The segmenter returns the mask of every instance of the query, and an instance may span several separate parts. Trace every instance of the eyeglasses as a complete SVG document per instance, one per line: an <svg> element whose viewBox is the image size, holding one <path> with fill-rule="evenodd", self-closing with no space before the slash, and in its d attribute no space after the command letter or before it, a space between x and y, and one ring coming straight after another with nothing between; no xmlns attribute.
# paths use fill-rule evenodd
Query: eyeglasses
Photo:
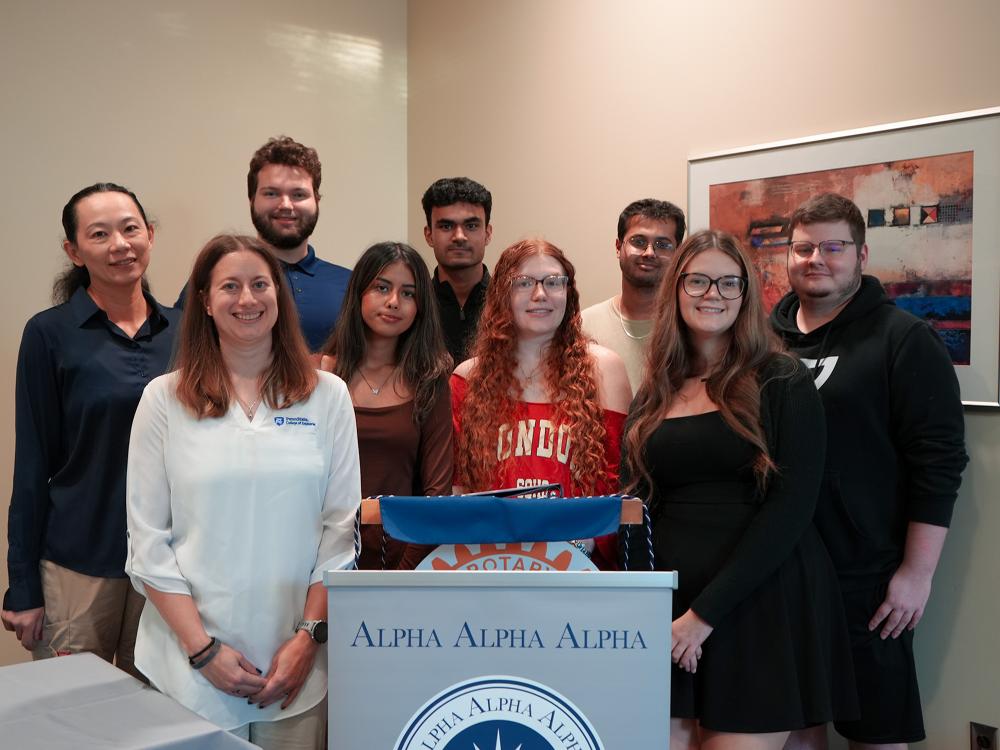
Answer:
<svg viewBox="0 0 1000 750"><path fill-rule="evenodd" d="M817 243L813 243L805 241L799 241L791 242L789 246L791 252L801 259L807 259L812 257L816 249L818 248L822 257L827 258L833 258L840 257L849 245L855 245L856 243L852 241L840 240L827 240Z"/></svg>
<svg viewBox="0 0 1000 750"><path fill-rule="evenodd" d="M701 297L707 294L713 284L715 285L720 296L725 299L732 300L740 298L746 289L747 279L741 276L727 275L714 279L702 273L682 273L680 277L683 290L691 297Z"/></svg>
<svg viewBox="0 0 1000 750"><path fill-rule="evenodd" d="M540 279L525 275L517 275L512 280L512 289L516 292L522 293L533 292L537 285L541 285L546 292L551 293L557 293L565 291L568 285L569 279L568 275L550 275Z"/></svg>
<svg viewBox="0 0 1000 750"><path fill-rule="evenodd" d="M645 235L639 234L635 234L628 238L627 243L634 252L641 253L645 253L650 244L650 240ZM655 253L662 255L672 253L675 248L674 243L669 239L665 237L657 237L652 239L652 245Z"/></svg>

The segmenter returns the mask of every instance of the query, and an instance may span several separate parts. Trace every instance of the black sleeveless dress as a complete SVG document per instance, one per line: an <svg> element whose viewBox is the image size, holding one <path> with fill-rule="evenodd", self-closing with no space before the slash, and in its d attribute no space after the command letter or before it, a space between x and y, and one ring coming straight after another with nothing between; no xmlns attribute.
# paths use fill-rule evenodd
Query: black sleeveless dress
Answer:
<svg viewBox="0 0 1000 750"><path fill-rule="evenodd" d="M832 563L811 521L823 465L825 429L814 385L807 379L808 392L794 379L774 387L781 391L782 408L769 414L766 389L762 399L772 456L780 470L763 495L757 491L752 465L755 455L752 445L730 429L719 412L664 420L647 442L646 455L653 482L653 539L656 569L680 572L673 613L675 619L691 608L713 626L695 675L672 667L671 717L698 719L705 729L752 733L784 731L857 715L857 703L849 642L840 593ZM798 394L809 403L785 402Z"/></svg>

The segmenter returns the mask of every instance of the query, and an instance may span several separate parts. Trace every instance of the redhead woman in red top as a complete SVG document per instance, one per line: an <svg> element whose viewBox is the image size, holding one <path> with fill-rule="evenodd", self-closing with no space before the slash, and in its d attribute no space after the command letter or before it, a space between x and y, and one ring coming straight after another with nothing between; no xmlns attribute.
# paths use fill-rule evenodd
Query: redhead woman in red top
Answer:
<svg viewBox="0 0 1000 750"><path fill-rule="evenodd" d="M580 310L574 267L559 248L539 238L517 242L502 253L492 276L470 359L458 365L451 379L455 435L456 492L560 483L566 496L606 494L617 491L619 449L623 423L631 396L625 368L617 354L588 340L581 331ZM599 539L593 558L598 567L614 567L618 558L613 537Z"/></svg>

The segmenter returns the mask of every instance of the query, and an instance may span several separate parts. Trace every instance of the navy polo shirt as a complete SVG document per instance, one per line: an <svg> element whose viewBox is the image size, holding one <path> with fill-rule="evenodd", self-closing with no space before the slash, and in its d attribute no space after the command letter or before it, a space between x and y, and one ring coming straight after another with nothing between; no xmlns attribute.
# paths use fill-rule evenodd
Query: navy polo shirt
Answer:
<svg viewBox="0 0 1000 750"><path fill-rule="evenodd" d="M88 576L123 578L126 549L125 484L128 447L133 415L146 384L167 370L180 320L179 311L162 308L147 294L151 314L133 338L111 322L82 287L67 302L33 316L25 326L18 355L15 398L15 463L8 531L9 588L4 597L3 608L18 611L44 606L38 564L42 558Z"/></svg>
<svg viewBox="0 0 1000 750"><path fill-rule="evenodd" d="M296 263L288 264L281 261L298 310L301 328L310 350L315 352L320 349L332 330L338 317L351 273L350 269L317 258L314 248L309 244L306 256ZM182 309L187 294L186 285L174 306Z"/></svg>
<svg viewBox="0 0 1000 750"><path fill-rule="evenodd" d="M283 264L294 296L300 319L301 328L311 351L318 351L326 340L333 328L339 315L351 273L350 269L322 260L316 256L314 248L310 245L304 258L295 264Z"/></svg>

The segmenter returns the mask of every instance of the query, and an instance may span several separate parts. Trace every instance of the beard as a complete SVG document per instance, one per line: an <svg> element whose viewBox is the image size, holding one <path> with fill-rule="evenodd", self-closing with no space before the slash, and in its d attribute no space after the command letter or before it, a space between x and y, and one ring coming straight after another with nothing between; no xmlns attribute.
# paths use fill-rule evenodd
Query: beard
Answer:
<svg viewBox="0 0 1000 750"><path fill-rule="evenodd" d="M813 290L803 285L798 289L791 285L793 290L800 298L804 297L815 300L832 299L839 301L846 301L852 298L861 287L863 272L861 260L858 259L850 279L832 288Z"/></svg>
<svg viewBox="0 0 1000 750"><path fill-rule="evenodd" d="M251 209L252 222L261 239L276 249L287 250L293 249L299 246L309 238L313 232L318 221L319 210L317 205L317 211L310 216L298 215L297 223L293 229L283 231L276 228L272 223L269 215L260 213Z"/></svg>
<svg viewBox="0 0 1000 750"><path fill-rule="evenodd" d="M658 286L662 278L665 268L665 264L661 262L659 266L651 271L644 271L634 268L630 260L620 261L620 267L624 280L630 285L635 288L654 288Z"/></svg>

